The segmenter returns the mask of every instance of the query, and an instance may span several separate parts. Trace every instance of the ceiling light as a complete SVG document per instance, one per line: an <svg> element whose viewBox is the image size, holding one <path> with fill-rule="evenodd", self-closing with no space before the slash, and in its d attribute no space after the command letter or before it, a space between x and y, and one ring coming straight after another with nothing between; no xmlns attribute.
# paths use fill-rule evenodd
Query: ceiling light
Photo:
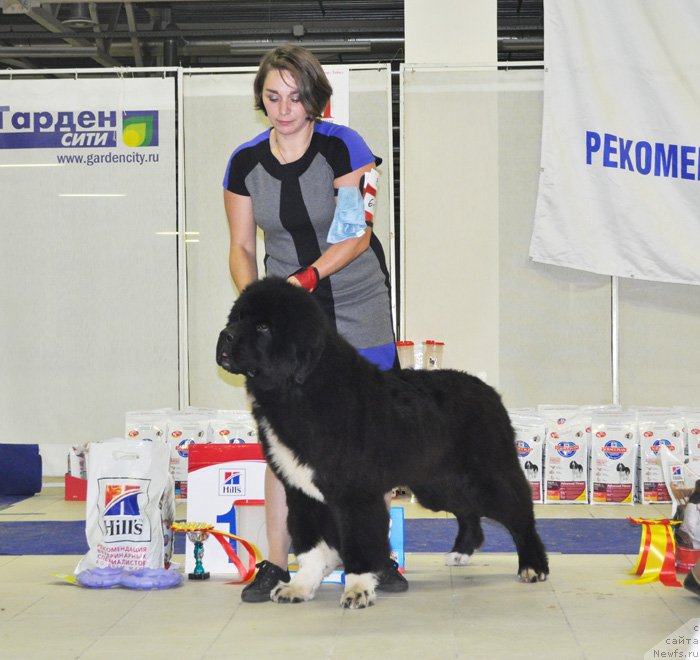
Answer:
<svg viewBox="0 0 700 660"><path fill-rule="evenodd" d="M57 195L60 197L69 197L73 198L78 197L125 197L127 194L99 193L65 193Z"/></svg>
<svg viewBox="0 0 700 660"><path fill-rule="evenodd" d="M315 53L363 52L371 52L371 42L358 40L348 41L344 40L332 41L315 41L302 40L291 42L297 45L301 46ZM230 43L230 53L234 55L260 55L273 48L289 45L289 42L253 41L238 41Z"/></svg>
<svg viewBox="0 0 700 660"><path fill-rule="evenodd" d="M91 28L97 25L97 22L91 17L88 5L88 3L76 3L71 5L70 5L68 17L61 21L63 25L77 29L82 29Z"/></svg>

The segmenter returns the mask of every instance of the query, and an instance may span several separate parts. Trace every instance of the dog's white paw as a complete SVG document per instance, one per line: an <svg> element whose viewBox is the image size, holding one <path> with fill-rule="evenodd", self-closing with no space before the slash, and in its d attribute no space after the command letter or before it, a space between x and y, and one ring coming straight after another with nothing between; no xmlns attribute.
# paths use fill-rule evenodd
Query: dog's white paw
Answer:
<svg viewBox="0 0 700 660"><path fill-rule="evenodd" d="M303 586L298 583L296 585L293 581L289 583L281 583L272 590L271 595L271 600L278 603L297 603L309 601L314 598L314 592Z"/></svg>
<svg viewBox="0 0 700 660"><path fill-rule="evenodd" d="M375 589L377 582L376 576L372 573L365 573L363 574L346 574L345 583L345 589L341 599L341 606L347 609L362 609L373 605L376 599L376 594Z"/></svg>
<svg viewBox="0 0 700 660"><path fill-rule="evenodd" d="M472 555L465 554L456 552L449 552L445 557L445 566L464 566L468 565L471 561Z"/></svg>
<svg viewBox="0 0 700 660"><path fill-rule="evenodd" d="M547 577L547 573L537 573L534 569L530 568L526 568L519 572L519 581L523 583L533 583L546 581Z"/></svg>

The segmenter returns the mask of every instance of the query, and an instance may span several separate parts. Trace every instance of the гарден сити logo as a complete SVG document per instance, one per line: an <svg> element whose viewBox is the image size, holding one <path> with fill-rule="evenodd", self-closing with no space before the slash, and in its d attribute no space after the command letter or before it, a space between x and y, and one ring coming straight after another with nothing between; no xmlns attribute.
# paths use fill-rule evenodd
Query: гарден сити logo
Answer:
<svg viewBox="0 0 700 660"><path fill-rule="evenodd" d="M159 146L159 114L157 110L101 111L18 111L12 112L10 106L0 106L0 149L75 148L117 147L119 132L123 146L134 148L153 147ZM121 114L121 122L117 118Z"/></svg>

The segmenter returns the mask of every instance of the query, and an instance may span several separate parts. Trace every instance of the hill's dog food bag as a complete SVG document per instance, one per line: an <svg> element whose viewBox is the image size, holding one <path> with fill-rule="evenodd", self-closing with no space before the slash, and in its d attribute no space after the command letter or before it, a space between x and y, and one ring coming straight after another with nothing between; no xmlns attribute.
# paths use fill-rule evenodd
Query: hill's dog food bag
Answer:
<svg viewBox="0 0 700 660"><path fill-rule="evenodd" d="M555 425L549 424L546 429L544 482L546 503L588 503L588 448L587 431L590 421L583 417L571 416L564 423Z"/></svg>
<svg viewBox="0 0 700 660"><path fill-rule="evenodd" d="M251 412L243 410L218 410L213 413L213 418L209 420L206 435L206 442L210 443L227 444L245 444L258 442L256 423Z"/></svg>
<svg viewBox="0 0 700 660"><path fill-rule="evenodd" d="M139 441L116 439L90 444L88 456L88 476L86 510L86 533L89 549L76 568L76 575L87 569L109 567L130 570L168 567L173 549L172 523L175 513L173 481L169 471L170 453L168 446L162 441Z"/></svg>
<svg viewBox="0 0 700 660"><path fill-rule="evenodd" d="M664 446L681 461L684 457L684 422L680 413L669 412L651 412L637 411L640 452L639 498L641 503L668 503L672 501L671 496L667 488L661 466L658 459L660 448Z"/></svg>
<svg viewBox="0 0 700 660"><path fill-rule="evenodd" d="M175 495L177 499L187 499L188 464L189 446L195 443L205 443L208 425L210 420L214 416L214 411L206 409L189 409L169 414L166 436L167 441L173 451L171 467L175 483Z"/></svg>
<svg viewBox="0 0 700 660"><path fill-rule="evenodd" d="M135 440L156 440L165 441L169 416L175 412L171 409L164 408L145 411L130 411L125 414L125 438Z"/></svg>
<svg viewBox="0 0 700 660"><path fill-rule="evenodd" d="M600 413L592 415L591 422L590 480L591 504L633 504L636 492L637 462L637 423L635 414Z"/></svg>
<svg viewBox="0 0 700 660"><path fill-rule="evenodd" d="M668 450L667 446L662 446L658 453L658 458L673 505L673 519L682 521L680 526L675 528L677 546L676 551L678 568L686 572L700 559L700 457L696 458L682 459Z"/></svg>
<svg viewBox="0 0 700 660"><path fill-rule="evenodd" d="M533 502L540 503L544 502L543 489L543 451L546 429L544 417L536 414L523 414L511 412L510 417L515 433L515 442L520 464L531 488Z"/></svg>
<svg viewBox="0 0 700 660"><path fill-rule="evenodd" d="M565 424L569 418L581 415L581 407L576 405L563 405L539 404L537 407L537 413L544 417L548 428L559 427Z"/></svg>
<svg viewBox="0 0 700 660"><path fill-rule="evenodd" d="M700 410L685 410L682 413L686 435L686 446L688 457L692 460L696 459L700 462Z"/></svg>

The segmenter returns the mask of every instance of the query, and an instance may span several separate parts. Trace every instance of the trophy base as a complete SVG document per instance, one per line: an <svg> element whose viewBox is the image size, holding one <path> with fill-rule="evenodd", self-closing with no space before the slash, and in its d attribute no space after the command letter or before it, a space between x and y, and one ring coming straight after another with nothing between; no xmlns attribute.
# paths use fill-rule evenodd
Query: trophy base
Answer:
<svg viewBox="0 0 700 660"><path fill-rule="evenodd" d="M189 573L187 577L191 580L205 580L210 578L210 574L209 572L206 572L202 573Z"/></svg>

